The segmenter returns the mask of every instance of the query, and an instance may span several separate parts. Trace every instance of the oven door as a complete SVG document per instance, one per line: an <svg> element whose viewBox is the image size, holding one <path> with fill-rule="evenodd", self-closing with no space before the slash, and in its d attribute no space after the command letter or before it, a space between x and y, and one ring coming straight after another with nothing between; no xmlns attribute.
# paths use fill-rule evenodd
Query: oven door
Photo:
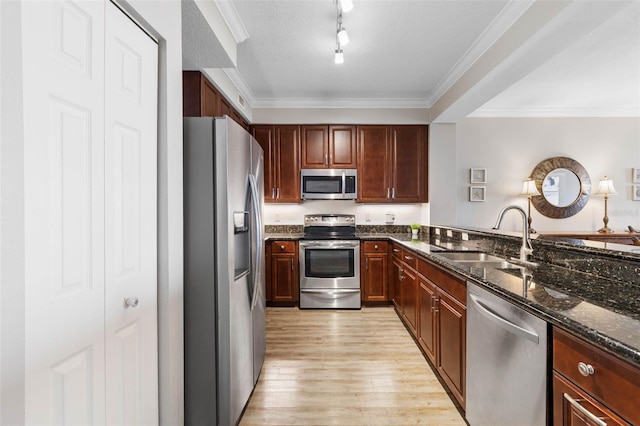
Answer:
<svg viewBox="0 0 640 426"><path fill-rule="evenodd" d="M300 242L300 289L360 289L360 243L356 240L351 241L314 240Z"/></svg>

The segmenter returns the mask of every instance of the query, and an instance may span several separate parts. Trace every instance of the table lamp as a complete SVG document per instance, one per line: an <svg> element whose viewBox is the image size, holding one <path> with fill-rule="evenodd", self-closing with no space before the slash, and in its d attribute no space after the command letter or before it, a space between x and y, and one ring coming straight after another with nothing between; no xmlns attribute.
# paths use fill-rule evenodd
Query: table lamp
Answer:
<svg viewBox="0 0 640 426"><path fill-rule="evenodd" d="M532 221L531 212L531 197L535 195L541 195L536 186L535 180L530 177L523 181L522 191L521 191L520 195L527 196L528 202L528 210L527 214L528 218L529 232L532 233L537 233L531 226Z"/></svg>
<svg viewBox="0 0 640 426"><path fill-rule="evenodd" d="M609 219L607 215L607 206L608 196L617 194L617 193L613 185L613 181L605 176L599 181L599 185L597 190L594 195L604 195L604 215L603 219L604 227L598 230L598 232L603 233L613 233L614 231L608 227L608 223Z"/></svg>

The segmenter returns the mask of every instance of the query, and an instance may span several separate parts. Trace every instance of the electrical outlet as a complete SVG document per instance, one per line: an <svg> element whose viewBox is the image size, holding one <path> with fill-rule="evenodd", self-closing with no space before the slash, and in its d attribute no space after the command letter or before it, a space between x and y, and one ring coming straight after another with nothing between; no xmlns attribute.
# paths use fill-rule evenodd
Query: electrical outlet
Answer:
<svg viewBox="0 0 640 426"><path fill-rule="evenodd" d="M280 222L280 217L279 213L275 213L275 219L274 217L275 222Z"/></svg>
<svg viewBox="0 0 640 426"><path fill-rule="evenodd" d="M452 230L447 230L446 233L447 237L452 237L453 235L453 234Z"/></svg>
<svg viewBox="0 0 640 426"><path fill-rule="evenodd" d="M365 222L371 222L371 218L369 213L367 213L366 216L365 220L367 221Z"/></svg>
<svg viewBox="0 0 640 426"><path fill-rule="evenodd" d="M469 237L467 233L463 232L461 235L462 242L463 241L468 241L469 239Z"/></svg>

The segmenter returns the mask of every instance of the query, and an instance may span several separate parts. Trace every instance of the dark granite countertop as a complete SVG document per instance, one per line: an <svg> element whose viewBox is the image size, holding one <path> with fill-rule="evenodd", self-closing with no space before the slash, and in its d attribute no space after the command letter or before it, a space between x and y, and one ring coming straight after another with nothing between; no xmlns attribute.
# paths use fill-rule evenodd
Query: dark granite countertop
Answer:
<svg viewBox="0 0 640 426"><path fill-rule="evenodd" d="M408 241L401 235L399 239L392 236L390 238L406 247L414 250L428 259L484 286L503 298L553 324L573 332L609 352L640 366L640 287L631 283L602 278L594 275L547 264L531 268L498 269L488 268L470 268L438 255L431 245L425 242L419 243Z"/></svg>
<svg viewBox="0 0 640 426"><path fill-rule="evenodd" d="M444 242L434 246L427 241L411 240L410 234L360 233L359 237L366 240L385 239L392 240L422 255L426 258L468 279L475 281L501 297L551 323L573 332L609 352L640 366L640 286L636 283L604 278L595 275L545 263L533 268L498 269L488 268L469 268L437 254L446 251L478 250L473 241ZM286 234L267 234L266 239L299 239L302 234L290 233ZM627 257L628 253L616 253L621 257Z"/></svg>

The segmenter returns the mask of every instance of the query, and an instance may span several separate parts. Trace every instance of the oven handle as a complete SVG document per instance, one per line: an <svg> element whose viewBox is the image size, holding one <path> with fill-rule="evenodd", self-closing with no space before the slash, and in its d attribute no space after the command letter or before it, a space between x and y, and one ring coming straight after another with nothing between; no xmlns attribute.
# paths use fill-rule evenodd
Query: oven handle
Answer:
<svg viewBox="0 0 640 426"><path fill-rule="evenodd" d="M313 293L334 294L360 293L360 289L300 289L300 292L305 293Z"/></svg>
<svg viewBox="0 0 640 426"><path fill-rule="evenodd" d="M325 249L342 248L354 248L359 247L359 242L349 243L332 244L312 242L300 242L299 245L306 248L321 248Z"/></svg>

